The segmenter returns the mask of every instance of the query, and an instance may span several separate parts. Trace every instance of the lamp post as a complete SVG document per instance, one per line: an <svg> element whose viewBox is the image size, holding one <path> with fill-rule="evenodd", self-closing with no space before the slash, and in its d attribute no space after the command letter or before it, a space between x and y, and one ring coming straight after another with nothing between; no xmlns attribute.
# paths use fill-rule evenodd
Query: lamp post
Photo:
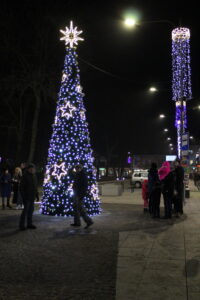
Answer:
<svg viewBox="0 0 200 300"><path fill-rule="evenodd" d="M172 78L173 76L172 83L172 93L173 95L172 100L174 100L176 105L176 116L175 125L177 129L177 143L178 157L182 159L182 139L184 134L187 127L186 106L186 101L192 98L191 83L190 55L190 29L182 27L177 27L172 32L172 73L173 71Z"/></svg>
<svg viewBox="0 0 200 300"><path fill-rule="evenodd" d="M175 28L175 24L171 21L166 19L160 20L154 20L138 22L133 17L132 27L139 25L143 25L157 23L167 23L173 28L172 33L172 78L173 76L172 85L172 93L173 95L172 100L174 100L176 104L176 109L175 126L177 129L177 147L178 157L182 159L182 137L187 127L186 110L186 101L192 98L191 85L191 80L190 57L190 29L183 27L179 27Z"/></svg>

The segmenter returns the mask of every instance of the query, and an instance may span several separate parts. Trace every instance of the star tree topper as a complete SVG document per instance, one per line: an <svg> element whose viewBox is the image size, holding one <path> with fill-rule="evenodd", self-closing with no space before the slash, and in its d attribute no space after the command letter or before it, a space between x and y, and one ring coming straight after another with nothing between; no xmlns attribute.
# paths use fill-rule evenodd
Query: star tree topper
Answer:
<svg viewBox="0 0 200 300"><path fill-rule="evenodd" d="M66 27L66 28L65 32L64 30L60 30L60 31L64 36L59 39L61 40L65 40L65 44L67 47L68 43L70 47L73 48L75 43L75 45L77 45L79 40L85 40L82 38L78 36L83 32L81 31L77 31L77 27L73 28L73 23L74 22L70 21L70 28Z"/></svg>

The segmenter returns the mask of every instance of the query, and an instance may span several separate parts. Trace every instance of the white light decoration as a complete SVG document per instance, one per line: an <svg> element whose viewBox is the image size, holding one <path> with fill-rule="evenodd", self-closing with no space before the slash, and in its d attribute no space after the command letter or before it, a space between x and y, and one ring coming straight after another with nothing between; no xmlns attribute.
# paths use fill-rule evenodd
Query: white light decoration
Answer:
<svg viewBox="0 0 200 300"><path fill-rule="evenodd" d="M177 42L177 41L181 40L182 41L180 42L185 41L190 39L190 30L187 28L181 27L179 28L175 28L172 32L172 40Z"/></svg>
<svg viewBox="0 0 200 300"><path fill-rule="evenodd" d="M68 77L67 74L63 73L62 80L63 81L65 81L67 78Z"/></svg>
<svg viewBox="0 0 200 300"><path fill-rule="evenodd" d="M44 185L48 184L48 182L49 182L51 177L50 176L50 168L47 168L44 180Z"/></svg>
<svg viewBox="0 0 200 300"><path fill-rule="evenodd" d="M61 107L60 106L61 116L64 117L66 117L69 121L69 118L73 117L73 113L76 109L75 107L71 105L69 101L67 101L65 105Z"/></svg>
<svg viewBox="0 0 200 300"><path fill-rule="evenodd" d="M86 120L86 118L85 111L81 110L80 112L80 116L82 120Z"/></svg>
<svg viewBox="0 0 200 300"><path fill-rule="evenodd" d="M61 40L65 40L65 44L67 47L68 43L70 47L73 48L75 43L76 46L78 43L78 41L83 41L84 39L78 36L83 32L81 31L77 31L77 27L73 28L73 23L74 22L70 21L70 28L66 27L65 30L66 31L60 30L60 31L64 36L59 39Z"/></svg>
<svg viewBox="0 0 200 300"><path fill-rule="evenodd" d="M94 184L91 186L91 192L93 196L93 198L95 201L98 200L99 196L99 194L97 186Z"/></svg>
<svg viewBox="0 0 200 300"><path fill-rule="evenodd" d="M60 164L61 165L56 164L53 166L53 170L52 175L53 176L57 178L58 180L62 179L60 178L64 176L67 174L66 166L65 168L65 164L64 162Z"/></svg>
<svg viewBox="0 0 200 300"><path fill-rule="evenodd" d="M82 93L82 86L81 85L77 85L76 90L78 93Z"/></svg>

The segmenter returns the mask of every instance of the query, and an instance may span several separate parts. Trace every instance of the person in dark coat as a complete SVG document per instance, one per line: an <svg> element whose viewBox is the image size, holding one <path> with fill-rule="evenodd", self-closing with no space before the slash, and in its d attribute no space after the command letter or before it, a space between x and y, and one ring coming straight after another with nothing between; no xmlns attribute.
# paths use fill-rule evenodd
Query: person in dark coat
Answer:
<svg viewBox="0 0 200 300"><path fill-rule="evenodd" d="M168 161L164 162L162 166L158 171L159 178L161 182L161 190L163 195L164 201L164 205L165 213L164 218L166 219L170 219L172 216L172 202L174 194L174 173L171 171L170 164Z"/></svg>
<svg viewBox="0 0 200 300"><path fill-rule="evenodd" d="M151 166L150 170L149 168L148 181L149 200L150 206L150 214L151 214L153 218L160 218L160 204L161 190L161 186L158 174L157 166L156 163L152 163Z"/></svg>
<svg viewBox="0 0 200 300"><path fill-rule="evenodd" d="M35 168L34 164L29 164L25 172L22 177L20 184L20 192L23 200L24 208L21 215L20 220L19 226L20 230L26 230L25 223L27 217L27 228L32 229L36 229L36 226L32 224L32 217L34 209L34 201L36 197L37 191L37 180L35 174Z"/></svg>
<svg viewBox="0 0 200 300"><path fill-rule="evenodd" d="M22 208L22 201L20 201L21 197L19 189L19 185L22 177L22 172L20 168L18 167L16 167L14 173L12 180L13 190L13 197L12 202L15 204L17 204L17 209Z"/></svg>
<svg viewBox="0 0 200 300"><path fill-rule="evenodd" d="M11 175L8 169L5 169L3 172L3 173L0 178L1 189L2 205L2 209L5 209L5 198L7 198L7 207L11 209L12 208L10 204L10 199L11 195L12 185Z"/></svg>
<svg viewBox="0 0 200 300"><path fill-rule="evenodd" d="M83 169L83 166L79 164L75 168L76 171L74 175L74 181L73 185L74 199L73 197L74 205L74 223L70 225L73 226L81 226L80 216L81 217L82 217L86 224L85 229L86 229L93 224L93 223L92 219L88 216L86 210L85 211L83 200L87 193L88 186L88 182L87 177Z"/></svg>
<svg viewBox="0 0 200 300"><path fill-rule="evenodd" d="M174 204L175 216L179 218L179 214L183 215L183 209L184 191L184 169L181 165L181 164L180 160L176 160L174 163L175 168L174 172L175 176L175 191Z"/></svg>

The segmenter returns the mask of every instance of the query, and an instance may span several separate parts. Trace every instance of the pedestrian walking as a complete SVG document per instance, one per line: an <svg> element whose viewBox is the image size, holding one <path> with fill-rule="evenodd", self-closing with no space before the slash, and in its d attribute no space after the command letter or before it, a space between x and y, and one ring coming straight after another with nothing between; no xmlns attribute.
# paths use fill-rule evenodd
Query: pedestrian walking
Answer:
<svg viewBox="0 0 200 300"><path fill-rule="evenodd" d="M166 162L163 163L162 166L158 171L159 178L161 182L161 191L163 195L164 201L164 208L165 212L164 219L170 219L172 216L172 203L174 192L174 175L170 167L170 163L166 161Z"/></svg>
<svg viewBox="0 0 200 300"><path fill-rule="evenodd" d="M0 178L1 189L2 205L2 209L5 209L5 197L7 200L7 204L6 206L11 209L13 207L10 204L11 191L12 189L11 175L8 169L5 169L3 172L3 173Z"/></svg>
<svg viewBox="0 0 200 300"><path fill-rule="evenodd" d="M174 161L175 171L174 169L175 181L175 187L174 185L175 190L174 203L175 216L178 217L183 214L183 209L184 191L184 169L181 165L181 161L177 159L177 160Z"/></svg>
<svg viewBox="0 0 200 300"><path fill-rule="evenodd" d="M160 180L158 174L157 164L152 162L151 167L149 170L148 179L149 201L150 205L150 214L151 214L153 218L160 218L160 205L161 189L161 185Z"/></svg>
<svg viewBox="0 0 200 300"><path fill-rule="evenodd" d="M143 202L144 212L148 212L149 210L149 203L148 198L149 200L148 185L148 180L144 180L142 184L142 194Z"/></svg>
<svg viewBox="0 0 200 300"><path fill-rule="evenodd" d="M17 167L16 167L14 171L13 178L12 177L13 193L13 197L12 201L15 205L16 203L16 209L21 209L23 204L22 201L21 193L20 192L19 187L22 176L22 172L21 168Z"/></svg>
<svg viewBox="0 0 200 300"><path fill-rule="evenodd" d="M27 228L32 229L36 229L36 227L32 222L32 217L34 209L34 201L36 197L37 191L37 180L35 174L35 168L34 164L28 164L27 168L22 177L20 184L20 190L22 197L24 208L21 215L20 220L19 226L20 230L24 230L26 229L25 224L27 218Z"/></svg>
<svg viewBox="0 0 200 300"><path fill-rule="evenodd" d="M84 206L84 197L86 196L88 188L88 182L87 177L85 173L81 164L80 164L75 167L74 181L73 186L74 198L73 196L74 206L74 223L70 225L73 226L81 226L81 222L80 217L82 217L86 224L85 229L86 229L93 224L93 220L89 217Z"/></svg>

